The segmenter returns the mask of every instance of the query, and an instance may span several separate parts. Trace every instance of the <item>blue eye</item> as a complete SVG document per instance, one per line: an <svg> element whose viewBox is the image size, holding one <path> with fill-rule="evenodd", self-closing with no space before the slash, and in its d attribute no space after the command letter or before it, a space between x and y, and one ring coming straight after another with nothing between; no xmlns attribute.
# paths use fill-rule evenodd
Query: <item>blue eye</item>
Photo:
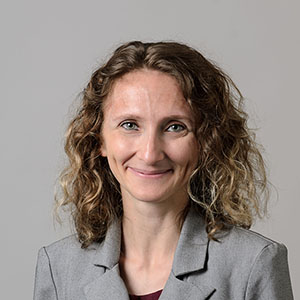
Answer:
<svg viewBox="0 0 300 300"><path fill-rule="evenodd" d="M167 131L176 132L180 132L186 129L185 128L183 125L177 124L173 124L167 128Z"/></svg>
<svg viewBox="0 0 300 300"><path fill-rule="evenodd" d="M125 122L121 124L121 128L122 127L127 130L137 130L138 128L138 126L133 122Z"/></svg>

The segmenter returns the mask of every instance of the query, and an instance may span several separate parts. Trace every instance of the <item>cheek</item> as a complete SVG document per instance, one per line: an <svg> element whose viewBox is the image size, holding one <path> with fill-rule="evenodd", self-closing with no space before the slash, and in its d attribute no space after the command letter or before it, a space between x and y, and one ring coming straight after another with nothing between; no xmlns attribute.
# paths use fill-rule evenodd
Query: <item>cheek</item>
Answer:
<svg viewBox="0 0 300 300"><path fill-rule="evenodd" d="M119 136L111 135L109 139L104 140L106 141L105 145L106 155L109 159L112 163L112 161L116 161L120 162L124 161L131 155L132 143L129 142L128 139Z"/></svg>
<svg viewBox="0 0 300 300"><path fill-rule="evenodd" d="M197 166L198 158L198 146L197 142L195 138L183 142L178 145L179 144L173 145L173 146L170 150L170 155L171 159L181 166L184 167L188 167L192 169Z"/></svg>

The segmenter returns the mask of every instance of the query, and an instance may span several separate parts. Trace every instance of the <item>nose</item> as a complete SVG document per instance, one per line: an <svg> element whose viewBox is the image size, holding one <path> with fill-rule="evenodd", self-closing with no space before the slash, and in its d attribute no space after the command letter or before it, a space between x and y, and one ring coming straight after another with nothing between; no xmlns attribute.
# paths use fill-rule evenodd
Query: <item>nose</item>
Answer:
<svg viewBox="0 0 300 300"><path fill-rule="evenodd" d="M164 159L165 156L163 146L163 141L159 135L160 134L158 134L154 132L149 132L148 134L146 133L141 136L141 139L139 145L138 152L137 154L139 159L143 160L147 165L153 165L158 162Z"/></svg>

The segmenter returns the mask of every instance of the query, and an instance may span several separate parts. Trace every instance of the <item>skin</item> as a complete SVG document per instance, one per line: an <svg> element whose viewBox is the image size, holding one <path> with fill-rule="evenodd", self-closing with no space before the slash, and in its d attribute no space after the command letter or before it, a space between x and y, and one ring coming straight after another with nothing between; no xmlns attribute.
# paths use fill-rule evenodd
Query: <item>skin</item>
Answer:
<svg viewBox="0 0 300 300"><path fill-rule="evenodd" d="M180 229L177 217L186 205L188 200L187 189L188 178L196 166L198 159L198 146L194 131L194 122L190 108L183 95L179 85L175 78L158 71L144 69L128 73L116 81L105 103L102 133L103 144L100 150L102 156L107 157L111 170L120 184L122 196L124 215L122 222L123 237L120 261L120 271L130 294L146 294L163 288L170 272L174 254L180 233Z"/></svg>

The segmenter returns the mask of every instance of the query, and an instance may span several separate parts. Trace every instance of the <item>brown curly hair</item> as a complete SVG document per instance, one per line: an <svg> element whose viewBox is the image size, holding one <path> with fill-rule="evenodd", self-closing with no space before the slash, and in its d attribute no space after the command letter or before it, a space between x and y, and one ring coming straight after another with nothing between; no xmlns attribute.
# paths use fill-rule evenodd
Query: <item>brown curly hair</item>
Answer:
<svg viewBox="0 0 300 300"><path fill-rule="evenodd" d="M100 242L105 236L108 227L114 219L122 216L122 207L120 187L109 167L107 159L100 156L101 138L100 133L103 120L103 106L114 82L126 73L143 68L158 70L176 78L180 85L184 96L190 105L196 122L196 136L200 146L199 161L197 168L190 177L188 185L188 193L191 200L189 204L195 206L206 221L209 238L215 238L215 234L227 224L231 224L249 228L253 221L253 216L261 216L265 210L264 200L267 193L267 183L264 162L254 138L254 133L247 128L247 116L242 107L242 95L230 78L218 67L194 49L186 45L174 42L143 43L137 40L120 46L106 63L94 72L89 83L83 92L81 105L76 115L69 125L66 136L65 150L69 160L69 164L60 176L63 195L57 202L57 208L64 206L72 207L72 215L79 240L84 248L95 242Z"/></svg>

